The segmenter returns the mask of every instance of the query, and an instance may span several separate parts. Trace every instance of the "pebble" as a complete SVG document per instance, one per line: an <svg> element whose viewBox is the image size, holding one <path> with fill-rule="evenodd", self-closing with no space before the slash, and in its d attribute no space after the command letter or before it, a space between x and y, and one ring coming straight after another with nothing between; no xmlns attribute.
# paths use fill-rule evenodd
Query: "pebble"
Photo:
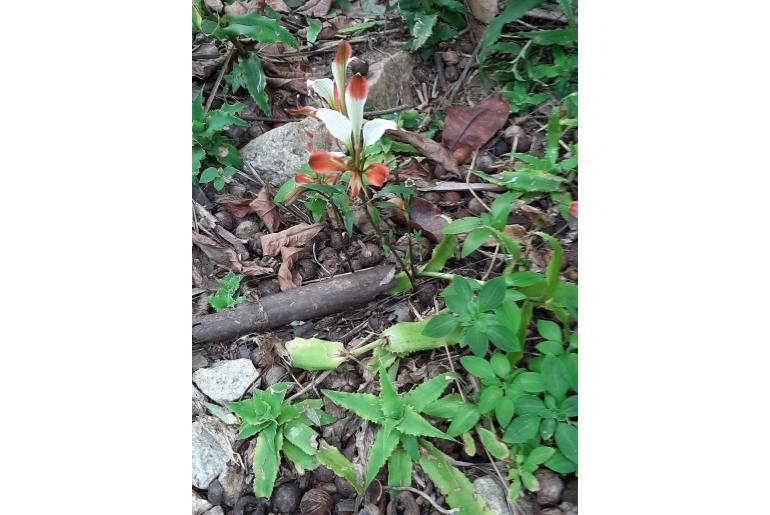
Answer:
<svg viewBox="0 0 770 515"><path fill-rule="evenodd" d="M240 239L245 240L249 240L254 238L256 234L260 232L258 224L254 222L249 220L245 220L238 225L235 230L235 236Z"/></svg>
<svg viewBox="0 0 770 515"><path fill-rule="evenodd" d="M224 513L221 507L220 506L216 506L211 509L207 511L204 515L224 515Z"/></svg>
<svg viewBox="0 0 770 515"><path fill-rule="evenodd" d="M316 488L305 493L300 503L300 513L303 515L330 515L333 504L332 497L324 491Z"/></svg>
<svg viewBox="0 0 770 515"><path fill-rule="evenodd" d="M276 383L280 381L287 374L285 369L279 365L272 365L262 376L263 379L262 386L263 389Z"/></svg>
<svg viewBox="0 0 770 515"><path fill-rule="evenodd" d="M494 515L509 515L508 504L506 500L506 493L502 487L498 484L498 481L490 476L484 476L473 481L473 485L475 490L480 497L485 500L490 509Z"/></svg>
<svg viewBox="0 0 770 515"><path fill-rule="evenodd" d="M564 483L558 474L546 468L539 468L534 475L538 480L540 487L536 495L536 500L539 505L557 505L561 498L564 487Z"/></svg>
<svg viewBox="0 0 770 515"><path fill-rule="evenodd" d="M221 505L223 501L224 494L222 486L218 479L214 479L209 485L207 491L207 497L210 503L215 506Z"/></svg>
<svg viewBox="0 0 770 515"><path fill-rule="evenodd" d="M200 515L210 509L212 505L208 500L204 499L196 492L192 490L192 515Z"/></svg>
<svg viewBox="0 0 770 515"><path fill-rule="evenodd" d="M277 488L274 493L272 499L272 503L273 509L283 513L295 514L303 494L295 482L291 482L289 483L285 483Z"/></svg>
<svg viewBox="0 0 770 515"><path fill-rule="evenodd" d="M225 432L229 430L217 419L213 417L201 417L201 419L192 423L192 484L197 488L205 489L220 474L224 471L232 453L231 440ZM205 427L201 420L206 420Z"/></svg>
<svg viewBox="0 0 770 515"><path fill-rule="evenodd" d="M444 74L447 81L456 81L459 76L459 72L456 66L452 65L447 65L444 69Z"/></svg>
<svg viewBox="0 0 770 515"><path fill-rule="evenodd" d="M222 489L224 505L233 506L241 496L245 489L245 479L243 470L237 465L230 463L225 470L219 476L217 481Z"/></svg>
<svg viewBox="0 0 770 515"><path fill-rule="evenodd" d="M578 478L573 478L567 481L565 488L562 494L562 500L569 503L576 504L578 503Z"/></svg>
<svg viewBox="0 0 770 515"><path fill-rule="evenodd" d="M338 491L342 497L352 497L356 495L356 493L352 486L345 480L340 477L336 477L334 481L336 487Z"/></svg>
<svg viewBox="0 0 770 515"><path fill-rule="evenodd" d="M260 297L264 297L275 294L280 292L280 287L276 279L269 279L260 281L257 287L257 292Z"/></svg>
<svg viewBox="0 0 770 515"><path fill-rule="evenodd" d="M193 373L193 381L203 393L216 402L221 404L237 400L245 393L248 388L257 378L258 374L250 359L238 359L234 360L225 360L214 363L211 367L201 368Z"/></svg>

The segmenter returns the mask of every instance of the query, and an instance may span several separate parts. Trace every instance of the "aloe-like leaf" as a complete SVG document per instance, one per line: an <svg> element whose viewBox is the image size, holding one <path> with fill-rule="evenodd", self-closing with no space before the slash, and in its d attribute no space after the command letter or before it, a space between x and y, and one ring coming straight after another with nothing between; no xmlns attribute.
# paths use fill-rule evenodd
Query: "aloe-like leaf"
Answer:
<svg viewBox="0 0 770 515"><path fill-rule="evenodd" d="M256 424L263 421L266 415L269 415L270 407L267 403L260 399L262 391L255 388L252 398L236 402L229 402L225 404L227 408L234 412L240 419L247 423Z"/></svg>
<svg viewBox="0 0 770 515"><path fill-rule="evenodd" d="M421 411L430 416L445 419L453 419L465 412L474 409L474 405L464 400L457 394L450 394L429 404Z"/></svg>
<svg viewBox="0 0 770 515"><path fill-rule="evenodd" d="M465 217L454 221L453 221L443 228L442 232L446 235L454 235L468 232L481 226L482 222L480 218L474 217Z"/></svg>
<svg viewBox="0 0 770 515"><path fill-rule="evenodd" d="M309 470L314 470L318 465L318 463L314 456L306 453L293 444L289 440L284 440L282 448L283 454L294 464L297 471L300 475Z"/></svg>
<svg viewBox="0 0 770 515"><path fill-rule="evenodd" d="M238 435L236 436L236 440L242 440L250 437L256 434L266 427L271 423L269 422L262 422L264 423L257 424L243 423L240 427Z"/></svg>
<svg viewBox="0 0 770 515"><path fill-rule="evenodd" d="M206 402L205 405L210 412L225 423L229 425L238 423L237 417L232 413L228 413L220 406L212 403Z"/></svg>
<svg viewBox="0 0 770 515"><path fill-rule="evenodd" d="M425 436L451 440L452 438L447 434L434 427L431 423L417 413L410 407L406 407L403 418L397 427L399 431L409 435L418 436Z"/></svg>
<svg viewBox="0 0 770 515"><path fill-rule="evenodd" d="M307 400L301 401L292 405L299 409L301 416L303 416L310 420L314 425L321 426L333 423L338 419L327 414L323 410L323 401L320 399L309 399Z"/></svg>
<svg viewBox="0 0 770 515"><path fill-rule="evenodd" d="M383 421L383 414L380 407L380 400L372 394L340 392L323 389L322 393L334 403L354 413L361 418L370 421L380 423Z"/></svg>
<svg viewBox="0 0 770 515"><path fill-rule="evenodd" d="M482 445L488 450L491 455L500 460L505 460L510 456L510 452L508 446L498 439L495 433L482 427L477 427L477 432Z"/></svg>
<svg viewBox="0 0 770 515"><path fill-rule="evenodd" d="M404 401L409 405L412 406L417 413L421 413L426 406L438 399L455 376L453 373L443 373L432 378L409 391L404 397Z"/></svg>
<svg viewBox="0 0 770 515"><path fill-rule="evenodd" d="M409 454L398 447L393 453L387 461L388 469L388 485L398 487L407 487L411 485L412 459Z"/></svg>
<svg viewBox="0 0 770 515"><path fill-rule="evenodd" d="M344 346L341 342L335 341L328 341L316 338L311 338L307 339L297 337L285 343L285 347L291 357L293 367L300 368L306 370L331 370L336 368L346 359L344 355L345 351Z"/></svg>
<svg viewBox="0 0 770 515"><path fill-rule="evenodd" d="M379 371L380 391L380 403L383 414L389 418L400 418L404 408L404 404L398 395L385 368L381 366Z"/></svg>
<svg viewBox="0 0 770 515"><path fill-rule="evenodd" d="M394 451L399 442L400 433L387 426L382 426L379 430L372 445L368 460L365 487L368 487L371 482Z"/></svg>
<svg viewBox="0 0 770 515"><path fill-rule="evenodd" d="M417 50L426 42L432 33L438 19L438 14L427 14L421 12L415 15L415 22L410 32L414 39L412 47L412 50Z"/></svg>
<svg viewBox="0 0 770 515"><path fill-rule="evenodd" d="M306 424L296 421L292 421L285 424L282 429L284 438L291 443L304 452L309 455L314 455L318 449L317 433Z"/></svg>
<svg viewBox="0 0 770 515"><path fill-rule="evenodd" d="M561 268L564 253L562 248L558 241L551 235L541 232L535 232L535 234L547 241L551 246L553 250L553 254L546 270L546 284L544 292L539 300L546 301L552 297L559 283L559 275Z"/></svg>
<svg viewBox="0 0 770 515"><path fill-rule="evenodd" d="M430 319L426 319L418 322L400 322L386 329L382 334L388 341L388 350L399 355L404 355L419 351L439 348L456 343L456 339L453 341L452 335L438 338L427 336L422 334Z"/></svg>
<svg viewBox="0 0 770 515"><path fill-rule="evenodd" d="M325 440L321 440L318 451L315 456L316 460L321 464L333 471L334 473L343 478L355 489L359 496L363 496L363 487L357 481L353 464L335 447L327 443Z"/></svg>
<svg viewBox="0 0 770 515"><path fill-rule="evenodd" d="M256 497L270 497L272 493L274 484L276 479L280 463L278 450L276 444L276 423L271 423L265 430L261 432L257 438L254 452L253 465L254 480L253 483L253 490Z"/></svg>
<svg viewBox="0 0 770 515"><path fill-rule="evenodd" d="M223 17L223 21L228 24L221 29L225 35L234 36L246 36L256 41L268 43L275 42L280 43L284 43L296 49L298 44L289 31L280 25L276 20L263 16L258 15L255 11L244 15L227 15Z"/></svg>
<svg viewBox="0 0 770 515"><path fill-rule="evenodd" d="M438 272L442 270L448 260L453 257L457 241L456 235L452 234L444 234L444 235L439 243L434 249L431 257L427 264L421 269L421 272Z"/></svg>
<svg viewBox="0 0 770 515"><path fill-rule="evenodd" d="M486 503L474 489L472 484L460 470L450 464L444 454L427 441L421 440L422 447L420 459L421 468L442 493L450 507L460 509L462 513L484 515L492 515L493 513Z"/></svg>

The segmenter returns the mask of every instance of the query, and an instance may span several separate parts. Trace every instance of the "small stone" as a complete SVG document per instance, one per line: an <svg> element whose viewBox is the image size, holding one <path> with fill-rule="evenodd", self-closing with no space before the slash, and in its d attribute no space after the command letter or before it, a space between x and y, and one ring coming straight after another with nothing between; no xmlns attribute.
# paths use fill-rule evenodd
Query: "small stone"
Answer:
<svg viewBox="0 0 770 515"><path fill-rule="evenodd" d="M522 492L517 500L515 504L516 508L520 514L525 515L536 515L538 512L536 504L533 501L530 496L523 492Z"/></svg>
<svg viewBox="0 0 770 515"><path fill-rule="evenodd" d="M303 515L329 515L331 512L333 501L330 495L324 491L316 488L305 493L300 503L300 513Z"/></svg>
<svg viewBox="0 0 770 515"><path fill-rule="evenodd" d="M499 157L510 152L511 150L511 144L504 140L500 140L493 146L493 154Z"/></svg>
<svg viewBox="0 0 770 515"><path fill-rule="evenodd" d="M444 194L442 200L443 202L451 204L454 204L460 201L462 197L461 196L458 192L454 191L450 191L445 193Z"/></svg>
<svg viewBox="0 0 770 515"><path fill-rule="evenodd" d="M572 478L567 482L564 490L562 494L562 500L569 503L577 505L578 501L578 478Z"/></svg>
<svg viewBox="0 0 770 515"><path fill-rule="evenodd" d="M369 91L366 105L372 109L386 109L398 106L402 100L405 92L409 87L409 80L415 63L409 52L399 51L388 57L369 66L368 81Z"/></svg>
<svg viewBox="0 0 770 515"><path fill-rule="evenodd" d="M537 503L541 505L557 505L561 498L564 484L561 478L554 472L546 468L540 468L534 474L538 481L540 486L536 496Z"/></svg>
<svg viewBox="0 0 770 515"><path fill-rule="evenodd" d="M193 380L200 390L210 398L220 404L237 400L245 393L248 388L257 378L258 374L250 359L221 360L210 367L197 370L193 374Z"/></svg>
<svg viewBox="0 0 770 515"><path fill-rule="evenodd" d="M247 220L240 223L236 228L234 233L237 238L244 240L248 240L253 239L256 234L259 233L259 226L254 222Z"/></svg>
<svg viewBox="0 0 770 515"><path fill-rule="evenodd" d="M233 506L241 496L245 489L245 475L241 467L230 462L224 472L219 475L218 480L222 489L224 505Z"/></svg>
<svg viewBox="0 0 770 515"><path fill-rule="evenodd" d="M412 311L406 303L403 303L396 306L393 312L397 322L409 322L413 321L414 317Z"/></svg>
<svg viewBox="0 0 770 515"><path fill-rule="evenodd" d="M302 276L303 280L308 280L315 279L318 274L318 266L310 259L302 259L296 264L295 269Z"/></svg>
<svg viewBox="0 0 770 515"><path fill-rule="evenodd" d="M246 187L242 184L234 181L229 183L228 188L228 192L232 195L236 197L241 198L245 195L246 191Z"/></svg>
<svg viewBox="0 0 770 515"><path fill-rule="evenodd" d="M232 215L228 212L224 210L220 210L214 215L218 222L221 226L229 231L233 229L234 223L234 219Z"/></svg>
<svg viewBox="0 0 770 515"><path fill-rule="evenodd" d="M272 503L273 509L283 513L295 514L300 502L302 495L301 491L295 482L290 482L279 486L274 493L272 499Z"/></svg>
<svg viewBox="0 0 770 515"><path fill-rule="evenodd" d="M318 482L325 483L333 482L335 478L335 474L329 469L323 465L319 465L313 472L314 476Z"/></svg>
<svg viewBox="0 0 770 515"><path fill-rule="evenodd" d="M434 204L438 203L441 199L441 194L437 192L428 192L423 195L423 199L429 202Z"/></svg>
<svg viewBox="0 0 770 515"><path fill-rule="evenodd" d="M206 489L213 480L224 471L232 453L231 443L234 435L227 435L227 428L217 419L213 417L201 417L198 421L192 422L192 485L201 489Z"/></svg>
<svg viewBox="0 0 770 515"><path fill-rule="evenodd" d="M578 507L576 504L568 502L563 502L558 506L565 515L578 515Z"/></svg>
<svg viewBox="0 0 770 515"><path fill-rule="evenodd" d="M280 381L285 377L287 373L285 369L279 365L272 365L262 376L263 378L262 387L266 388Z"/></svg>
<svg viewBox="0 0 770 515"><path fill-rule="evenodd" d="M193 415L206 415L205 401L206 402L205 396L194 386L196 385L192 385L192 411Z"/></svg>
<svg viewBox="0 0 770 515"><path fill-rule="evenodd" d="M342 497L352 497L356 495L356 493L352 486L344 479L340 477L335 477L334 483L337 488L337 490Z"/></svg>
<svg viewBox="0 0 770 515"><path fill-rule="evenodd" d="M481 499L484 499L494 515L509 515L508 504L506 500L506 493L502 487L498 484L497 480L489 476L484 476L473 481L474 489Z"/></svg>
<svg viewBox="0 0 770 515"><path fill-rule="evenodd" d="M221 507L220 506L216 506L203 514L206 515L224 515L224 513Z"/></svg>
<svg viewBox="0 0 770 515"><path fill-rule="evenodd" d="M441 57L443 61L447 65L455 65L458 63L459 59L457 52L450 50L441 53Z"/></svg>
<svg viewBox="0 0 770 515"><path fill-rule="evenodd" d="M209 485L207 492L207 496L210 503L215 506L221 505L223 501L224 493L222 486L218 479L214 479Z"/></svg>
<svg viewBox="0 0 770 515"><path fill-rule="evenodd" d="M540 515L563 515L563 511L558 508L556 508L550 507L552 508L547 508L543 509L540 511Z"/></svg>
<svg viewBox="0 0 770 515"><path fill-rule="evenodd" d="M257 290L259 297L264 297L275 294L280 292L280 287L276 279L272 279L268 280L263 280L257 285Z"/></svg>
<svg viewBox="0 0 770 515"><path fill-rule="evenodd" d="M434 283L424 283L418 286L417 294L417 298L420 303L423 307L433 306L437 291L437 288Z"/></svg>
<svg viewBox="0 0 770 515"><path fill-rule="evenodd" d="M444 75L446 79L451 82L456 81L459 76L459 72L456 66L452 65L449 65L444 68Z"/></svg>
<svg viewBox="0 0 770 515"><path fill-rule="evenodd" d="M192 490L192 515L200 515L208 510L212 507L211 503L205 499L204 499L196 492Z"/></svg>
<svg viewBox="0 0 770 515"><path fill-rule="evenodd" d="M192 355L192 372L196 371L198 369L208 367L210 363L206 355L202 352L194 352Z"/></svg>
<svg viewBox="0 0 770 515"><path fill-rule="evenodd" d="M478 154L477 159L475 165L475 169L486 173L494 173L494 169L493 166L495 161L495 157L490 153L485 151Z"/></svg>
<svg viewBox="0 0 770 515"><path fill-rule="evenodd" d="M468 206L468 210L475 215L477 215L487 210L486 209L480 200L474 197L469 201Z"/></svg>

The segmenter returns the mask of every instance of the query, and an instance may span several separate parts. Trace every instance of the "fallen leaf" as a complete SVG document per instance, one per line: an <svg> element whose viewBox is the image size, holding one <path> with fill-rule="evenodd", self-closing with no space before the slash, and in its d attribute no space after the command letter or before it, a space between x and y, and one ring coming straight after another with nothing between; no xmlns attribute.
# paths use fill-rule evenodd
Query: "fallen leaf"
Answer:
<svg viewBox="0 0 770 515"><path fill-rule="evenodd" d="M266 0L266 4L272 9L277 12L282 13L289 13L290 9L287 5L283 0Z"/></svg>
<svg viewBox="0 0 770 515"><path fill-rule="evenodd" d="M252 199L244 199L229 195L221 195L216 198L215 202L234 217L239 218L244 218L255 211L250 206Z"/></svg>
<svg viewBox="0 0 770 515"><path fill-rule="evenodd" d="M308 0L302 10L298 11L301 15L302 14L313 17L324 17L328 12L332 4L332 0Z"/></svg>
<svg viewBox="0 0 770 515"><path fill-rule="evenodd" d="M304 245L317 235L323 227L324 223L318 223L310 225L302 223L280 232L264 235L260 238L263 255L270 256L277 256L281 251L281 247L300 247Z"/></svg>
<svg viewBox="0 0 770 515"><path fill-rule="evenodd" d="M240 260L234 250L223 246L214 240L208 237L193 231L192 236L193 243L214 262L235 273L242 273L246 275L262 275L274 272L271 268L263 267L248 263L246 267Z"/></svg>
<svg viewBox="0 0 770 515"><path fill-rule="evenodd" d="M262 0L254 0L251 2L236 1L231 4L224 7L225 14L234 15L243 15L253 11L261 14L262 8L264 1Z"/></svg>
<svg viewBox="0 0 770 515"><path fill-rule="evenodd" d="M498 0L468 0L467 4L471 12L476 19L484 23L487 23L498 14Z"/></svg>
<svg viewBox="0 0 770 515"><path fill-rule="evenodd" d="M509 103L501 99L499 95L495 95L486 99L476 106L472 107L455 105L448 109L442 136L442 142L446 148L458 155L467 156L474 150L478 149L493 137L505 124L509 115ZM462 163L464 159L458 161Z"/></svg>
<svg viewBox="0 0 770 515"><path fill-rule="evenodd" d="M518 224L512 224L504 226L502 233L513 240L522 243L524 242L528 234L527 230L522 226ZM499 243L494 236L489 236L486 241L482 245L485 247L495 247Z"/></svg>
<svg viewBox="0 0 770 515"><path fill-rule="evenodd" d="M278 88L299 93L303 95L307 95L307 79L295 78L271 77L266 77L267 86L268 85L273 88Z"/></svg>
<svg viewBox="0 0 770 515"><path fill-rule="evenodd" d="M192 76L201 79L206 79L226 61L226 55L221 55L218 57L210 59L192 60Z"/></svg>
<svg viewBox="0 0 770 515"><path fill-rule="evenodd" d="M419 134L403 130L387 130L385 134L392 139L410 144L416 148L426 157L430 160L443 166L447 171L459 174L459 169L457 163L449 150L436 141L427 138Z"/></svg>
<svg viewBox="0 0 770 515"><path fill-rule="evenodd" d="M204 0L204 5L213 11L220 13L223 11L224 7L222 0Z"/></svg>
<svg viewBox="0 0 770 515"><path fill-rule="evenodd" d="M432 203L420 198L413 198L411 201L411 214L409 227L421 231L423 235L436 244L441 240L442 234L442 229L449 223L444 216L444 212ZM406 225L407 221L405 216L403 200L399 198L393 198L388 201L398 206L394 213L394 219L401 224Z"/></svg>
<svg viewBox="0 0 770 515"><path fill-rule="evenodd" d="M430 171L424 167L421 163L414 158L411 158L406 164L399 169L399 177L404 178L427 180L433 179Z"/></svg>
<svg viewBox="0 0 770 515"><path fill-rule="evenodd" d="M277 273L277 278L281 291L284 291L301 286L302 278L298 271L292 271L292 268L304 253L304 249L293 247L282 247L281 250L282 263Z"/></svg>
<svg viewBox="0 0 770 515"><path fill-rule="evenodd" d="M257 198L250 202L249 206L259 217L264 223L268 230L272 233L277 231L281 223L281 218L277 207L273 202L270 194L267 188L262 188L257 196Z"/></svg>

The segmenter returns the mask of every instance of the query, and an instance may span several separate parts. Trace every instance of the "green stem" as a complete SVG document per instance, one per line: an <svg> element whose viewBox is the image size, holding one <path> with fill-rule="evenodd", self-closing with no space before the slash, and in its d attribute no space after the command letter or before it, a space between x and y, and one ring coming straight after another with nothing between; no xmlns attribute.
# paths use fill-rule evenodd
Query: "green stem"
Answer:
<svg viewBox="0 0 770 515"><path fill-rule="evenodd" d="M343 234L341 229L344 225L344 223L337 207L332 198L321 192L318 192L327 202L331 207L336 219L337 225L337 232L343 245L341 250L347 261L348 267L351 273L355 273L350 257L345 246L345 238Z"/></svg>
<svg viewBox="0 0 770 515"><path fill-rule="evenodd" d="M366 352L379 346L384 342L384 338L380 338L370 343L349 351L349 354L354 357L358 357Z"/></svg>

